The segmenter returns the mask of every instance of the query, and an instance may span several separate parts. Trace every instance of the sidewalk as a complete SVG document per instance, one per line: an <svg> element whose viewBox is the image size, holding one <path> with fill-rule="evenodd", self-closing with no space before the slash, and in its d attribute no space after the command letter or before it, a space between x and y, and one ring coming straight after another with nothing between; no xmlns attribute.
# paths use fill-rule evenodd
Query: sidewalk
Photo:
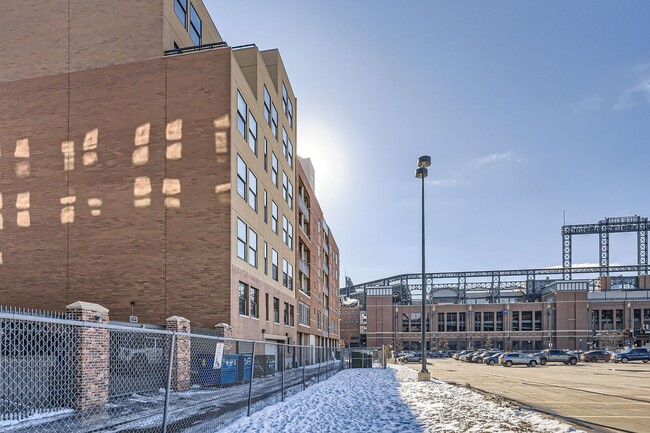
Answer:
<svg viewBox="0 0 650 433"><path fill-rule="evenodd" d="M251 433L302 432L310 431L327 432L449 432L481 432L552 433L577 432L574 427L541 416L536 413L520 410L504 402L491 401L480 394L471 390L437 381L417 382L417 373L412 369L401 366L391 366L386 369L353 369L342 371L329 380L313 386L281 403L266 408L248 418L243 418L218 433L234 433L244 431Z"/></svg>

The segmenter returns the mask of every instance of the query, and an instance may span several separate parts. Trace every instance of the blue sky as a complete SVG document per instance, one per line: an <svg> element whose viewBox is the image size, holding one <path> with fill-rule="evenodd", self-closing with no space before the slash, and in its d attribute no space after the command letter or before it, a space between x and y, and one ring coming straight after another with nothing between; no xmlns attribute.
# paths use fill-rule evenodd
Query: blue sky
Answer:
<svg viewBox="0 0 650 433"><path fill-rule="evenodd" d="M543 267L561 264L561 227L565 210L567 223L593 223L607 216L650 215L650 2L553 1L537 2L503 1L484 2L384 1L292 1L204 0L223 38L231 45L254 43L261 49L279 48L298 99L298 153L314 160L318 196L341 251L341 267L355 283L420 269L420 183L413 177L418 156L429 153L433 160L426 186L427 271L444 271ZM636 264L635 235L612 236L610 262ZM574 239L574 263L598 262L597 237Z"/></svg>

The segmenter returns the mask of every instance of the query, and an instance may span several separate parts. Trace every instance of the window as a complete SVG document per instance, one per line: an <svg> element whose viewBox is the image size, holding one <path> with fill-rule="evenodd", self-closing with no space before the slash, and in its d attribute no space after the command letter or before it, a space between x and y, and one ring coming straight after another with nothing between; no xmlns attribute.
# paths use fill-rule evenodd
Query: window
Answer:
<svg viewBox="0 0 650 433"><path fill-rule="evenodd" d="M187 0L175 0L175 4L174 9L177 16L185 29L187 26Z"/></svg>
<svg viewBox="0 0 650 433"><path fill-rule="evenodd" d="M288 264L287 260L283 258L283 276L282 283L284 287L288 287Z"/></svg>
<svg viewBox="0 0 650 433"><path fill-rule="evenodd" d="M279 299L275 297L273 299L273 312L274 314L273 319L274 323L279 323Z"/></svg>
<svg viewBox="0 0 650 433"><path fill-rule="evenodd" d="M267 192L264 188L263 195L263 215L264 223L268 223L268 201Z"/></svg>
<svg viewBox="0 0 650 433"><path fill-rule="evenodd" d="M272 200L271 205L271 212L272 220L271 224L272 228L272 231L277 234L278 232L278 207L276 203Z"/></svg>
<svg viewBox="0 0 650 433"><path fill-rule="evenodd" d="M541 331L542 329L542 312L540 311L535 311L534 314L534 330L537 331Z"/></svg>
<svg viewBox="0 0 650 433"><path fill-rule="evenodd" d="M276 250L272 248L272 255L271 259L272 267L272 278L276 281L278 281L278 254Z"/></svg>
<svg viewBox="0 0 650 433"><path fill-rule="evenodd" d="M190 30L189 28L190 37L195 45L201 45L202 37L202 22L195 9L192 4L190 7Z"/></svg>
<svg viewBox="0 0 650 433"><path fill-rule="evenodd" d="M290 223L288 223L287 241L287 245L289 246L292 251L293 249L293 225Z"/></svg>
<svg viewBox="0 0 650 433"><path fill-rule="evenodd" d="M264 271L265 275L268 275L268 245L266 241L264 241L264 253L263 251L264 257Z"/></svg>
<svg viewBox="0 0 650 433"><path fill-rule="evenodd" d="M277 187L278 187L278 172L279 174L278 167L278 160L274 152L271 153L272 171L272 176L271 174L273 184Z"/></svg>
<svg viewBox="0 0 650 433"><path fill-rule="evenodd" d="M265 85L264 88L264 117L267 123L270 125L271 101L271 97Z"/></svg>
<svg viewBox="0 0 650 433"><path fill-rule="evenodd" d="M257 155L257 123L252 113L249 112L249 116L248 143L250 148L255 155Z"/></svg>
<svg viewBox="0 0 650 433"><path fill-rule="evenodd" d="M524 331L532 331L533 329L533 316L532 311L525 311L521 312L521 330Z"/></svg>
<svg viewBox="0 0 650 433"><path fill-rule="evenodd" d="M290 263L288 263L288 273L287 271L288 277L288 285L287 287L292 290L293 288L293 273L294 269L292 264Z"/></svg>
<svg viewBox="0 0 650 433"><path fill-rule="evenodd" d="M264 171L267 172L268 172L268 142L266 138L264 138L263 151L263 157Z"/></svg>
<svg viewBox="0 0 650 433"><path fill-rule="evenodd" d="M458 331L461 332L465 332L466 330L466 324L465 317L466 313L464 312L459 312L458 315Z"/></svg>
<svg viewBox="0 0 650 433"><path fill-rule="evenodd" d="M250 290L250 313L251 317L259 318L259 290L256 288L251 287Z"/></svg>
<svg viewBox="0 0 650 433"><path fill-rule="evenodd" d="M481 313L479 312L475 312L474 315L474 331L479 332L481 331Z"/></svg>
<svg viewBox="0 0 650 433"><path fill-rule="evenodd" d="M253 267L257 268L257 234L253 230L249 228L248 256L248 263Z"/></svg>
<svg viewBox="0 0 650 433"><path fill-rule="evenodd" d="M237 252L238 257L243 260L246 260L246 253L247 231L247 226L242 220L238 218L238 224L237 231L238 235Z"/></svg>
<svg viewBox="0 0 650 433"><path fill-rule="evenodd" d="M282 83L282 107L283 111L286 115L287 112L288 94L286 87L284 83Z"/></svg>
<svg viewBox="0 0 650 433"><path fill-rule="evenodd" d="M287 142L288 142L287 159L291 168L293 168L293 145L290 139L288 137Z"/></svg>
<svg viewBox="0 0 650 433"><path fill-rule="evenodd" d="M289 99L288 101L287 116L290 127L293 128L293 106L291 100Z"/></svg>
<svg viewBox="0 0 650 433"><path fill-rule="evenodd" d="M257 179L253 172L249 170L248 172L249 176L248 181L248 203L253 210L257 211Z"/></svg>
<svg viewBox="0 0 650 433"><path fill-rule="evenodd" d="M457 332L457 313L447 313L446 316L447 320L446 322L446 326L447 332Z"/></svg>
<svg viewBox="0 0 650 433"><path fill-rule="evenodd" d="M237 160L237 191L240 196L244 199L246 199L246 191L247 187L246 183L247 175L247 170L248 172L247 166L243 159L238 155Z"/></svg>
<svg viewBox="0 0 650 433"><path fill-rule="evenodd" d="M278 134L278 113L276 108L274 104L271 104L271 129L274 136L277 140Z"/></svg>
<svg viewBox="0 0 650 433"><path fill-rule="evenodd" d="M289 138L287 133L285 129L283 128L282 140L283 148L283 155L288 162L291 168L292 166L293 169L293 145Z"/></svg>
<svg viewBox="0 0 650 433"><path fill-rule="evenodd" d="M289 308L289 324L292 328L295 324L294 319L294 305L290 305Z"/></svg>
<svg viewBox="0 0 650 433"><path fill-rule="evenodd" d="M265 295L265 320L268 321L269 319L269 310L270 312L269 305L269 295L267 292Z"/></svg>
<svg viewBox="0 0 650 433"><path fill-rule="evenodd" d="M246 123L247 104L244 99L242 95L238 91L238 96L237 113L238 117L237 121L238 129L242 136L242 137L246 138L246 131L247 121Z"/></svg>
<svg viewBox="0 0 650 433"><path fill-rule="evenodd" d="M289 224L287 219L286 216L283 215L283 225L282 240L285 244L289 245L288 242L288 226Z"/></svg>
<svg viewBox="0 0 650 433"><path fill-rule="evenodd" d="M282 195L284 200L288 202L288 182L289 184L288 178L285 172L283 170L282 185Z"/></svg>
<svg viewBox="0 0 650 433"><path fill-rule="evenodd" d="M284 304L284 308L283 321L284 325L287 326L289 325L289 305L286 301Z"/></svg>
<svg viewBox="0 0 650 433"><path fill-rule="evenodd" d="M310 325L309 307L310 306L302 302L300 302L299 305L299 324L306 326Z"/></svg>
<svg viewBox="0 0 650 433"><path fill-rule="evenodd" d="M317 329L320 330L321 328L321 313L319 310L317 313Z"/></svg>
<svg viewBox="0 0 650 433"><path fill-rule="evenodd" d="M438 313L438 332L445 332L445 313Z"/></svg>
<svg viewBox="0 0 650 433"><path fill-rule="evenodd" d="M248 315L248 285L247 285L239 281L239 315Z"/></svg>
<svg viewBox="0 0 650 433"><path fill-rule="evenodd" d="M484 319L483 327L484 331L494 331L494 312L484 312L483 315L483 321Z"/></svg>

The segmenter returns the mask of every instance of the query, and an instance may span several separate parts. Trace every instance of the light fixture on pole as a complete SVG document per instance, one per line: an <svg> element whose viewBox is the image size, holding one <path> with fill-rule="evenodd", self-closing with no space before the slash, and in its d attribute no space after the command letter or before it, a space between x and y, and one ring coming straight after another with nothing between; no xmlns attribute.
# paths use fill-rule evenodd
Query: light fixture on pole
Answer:
<svg viewBox="0 0 650 433"><path fill-rule="evenodd" d="M426 289L425 266L425 208L424 191L425 179L428 175L428 168L431 164L431 156L425 155L418 158L418 167L416 170L415 177L421 180L421 202L422 206L421 210L422 228L422 234L421 238L422 244L421 248L422 252L422 281L421 290L422 294L421 323L421 346L422 366L421 370L418 374L418 381L430 380L430 374L427 369L426 362L426 346L425 348L426 336L424 322L425 322L426 314L425 306L426 302Z"/></svg>

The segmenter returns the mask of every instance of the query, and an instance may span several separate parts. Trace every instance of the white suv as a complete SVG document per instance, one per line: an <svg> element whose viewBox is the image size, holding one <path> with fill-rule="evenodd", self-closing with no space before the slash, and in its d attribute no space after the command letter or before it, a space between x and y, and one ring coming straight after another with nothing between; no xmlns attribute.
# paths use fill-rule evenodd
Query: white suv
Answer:
<svg viewBox="0 0 650 433"><path fill-rule="evenodd" d="M533 367L537 366L540 362L539 358L535 356L531 356L526 354L520 353L505 353L499 357L499 361L502 365L506 367L510 367L514 365L525 365L529 367Z"/></svg>

